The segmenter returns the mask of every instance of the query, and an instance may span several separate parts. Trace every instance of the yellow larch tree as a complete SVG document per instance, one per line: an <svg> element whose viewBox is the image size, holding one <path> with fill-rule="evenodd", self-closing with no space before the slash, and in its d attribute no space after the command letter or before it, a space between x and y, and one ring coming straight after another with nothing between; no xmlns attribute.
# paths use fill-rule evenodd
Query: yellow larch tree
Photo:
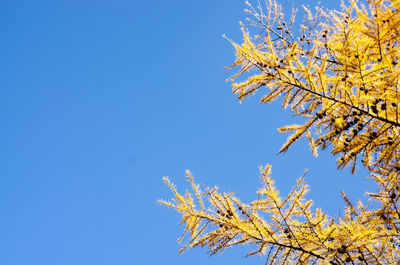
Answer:
<svg viewBox="0 0 400 265"><path fill-rule="evenodd" d="M257 191L258 199L249 203L244 203L232 193L219 192L217 187L206 187L202 189L196 184L190 172L185 173L193 191L181 195L167 177L163 179L176 196L170 201L159 200L161 204L173 208L181 215L185 230L181 239L186 240L181 249L208 246L210 254L223 252L226 248L237 245L253 245L253 249L248 255L262 254L268 264L400 264L400 225L399 221L400 173L399 151L400 139L399 105L400 13L400 0L387 0L351 1L347 4L343 3L340 11L317 8L313 12L304 6L306 15L301 25L295 30L294 13L286 20L282 7L274 0L266 0L266 5L254 7L248 3L249 22L243 28L243 44L231 42L236 51L236 59L232 67L239 67L238 72L230 79L233 83L233 91L240 101L255 93L263 93L260 103L268 103L281 97L283 108L289 108L294 115L302 117L304 123L285 126L277 130L281 132L292 132L279 152L284 152L299 138L305 136L309 141L313 154L317 156L317 148L328 149L338 157L337 163L339 169L349 165L354 173L357 162L366 168L378 187L378 192L365 194L373 202L368 205L358 202L354 204L342 193L345 203L343 216L331 217L318 208L313 208L312 201L305 198L308 188L302 176L287 197L281 197L271 177L271 166L259 167L264 185ZM247 76L241 81L237 81L244 72ZM252 35L250 30L260 32Z"/></svg>

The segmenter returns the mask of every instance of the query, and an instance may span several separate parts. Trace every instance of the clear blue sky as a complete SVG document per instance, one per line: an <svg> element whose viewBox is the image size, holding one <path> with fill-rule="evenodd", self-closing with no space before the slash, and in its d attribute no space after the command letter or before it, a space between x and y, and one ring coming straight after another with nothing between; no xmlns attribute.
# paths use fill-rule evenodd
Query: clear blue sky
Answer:
<svg viewBox="0 0 400 265"><path fill-rule="evenodd" d="M351 177L349 169L337 172L333 156L324 151L319 158L313 158L305 141L301 141L285 155L275 155L288 135L278 135L275 128L293 122L289 113L281 110L279 104L259 105L257 95L239 105L225 80L232 72L222 69L233 62L233 50L222 34L241 42L239 21L244 19L244 0L165 1L51 1L0 1L0 149L0 265L60 265L231 264L264 264L259 257L244 258L247 249L234 249L221 256L208 257L205 250L192 250L179 256L176 241L184 228L178 225L179 218L173 211L155 204L158 198L170 199L170 194L160 179L169 175L182 191L185 187L184 170L190 169L199 183L220 186L223 191L236 191L246 202L255 199L259 181L258 166L270 162L279 187L285 194L306 168L310 169L306 179L311 187L310 197L328 213L335 215L343 204L338 193L343 189L353 198L358 198L368 186L363 172ZM313 6L317 1L306 1Z"/></svg>

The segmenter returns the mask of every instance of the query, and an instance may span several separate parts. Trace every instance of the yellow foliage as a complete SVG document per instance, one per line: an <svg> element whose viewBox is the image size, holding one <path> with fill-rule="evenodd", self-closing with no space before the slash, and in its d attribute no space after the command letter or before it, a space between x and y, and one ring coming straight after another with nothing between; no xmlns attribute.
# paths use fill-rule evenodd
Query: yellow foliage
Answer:
<svg viewBox="0 0 400 265"><path fill-rule="evenodd" d="M396 189L398 182L397 177L391 176L390 187L384 185L389 181L376 174L377 182L381 184L379 193L367 195L376 201L379 206L374 209L369 209L360 202L355 207L342 192L346 205L343 217L330 218L318 208L312 210L312 201L305 198L309 188L304 182L304 177L299 178L296 184L287 197L281 197L271 177L271 166L260 167L263 186L258 191L258 199L248 204L244 204L232 193L219 193L217 188L210 188L205 185L205 192L201 192L194 183L192 176L188 181L192 183L193 193L182 196L175 190L173 184L166 180L168 185L174 189L175 197L172 202L158 201L162 204L173 208L182 215L182 224L187 225L184 234L190 231L188 240L181 250L198 246L208 246L210 255L219 253L231 246L242 244L251 244L256 246L256 250L247 255L266 254L267 261L273 264L343 264L347 262L367 264L397 264L400 257L399 240L399 213L397 206L399 196ZM199 201L208 201L207 205L200 203L201 207L196 207L194 197Z"/></svg>
<svg viewBox="0 0 400 265"><path fill-rule="evenodd" d="M188 239L181 249L208 246L211 254L220 253L230 246L246 244L255 245L255 250L248 255L263 254L270 264L400 264L400 224L399 220L400 170L399 74L400 44L400 0L369 0L364 4L360 1L352 0L339 11L317 8L315 14L305 7L306 16L297 33L294 27L294 14L288 21L284 17L281 6L274 0L267 0L265 10L253 8L249 3L250 26L258 28L260 33L252 36L247 28L243 28L243 44L231 42L236 51L236 60L232 66L240 69L229 80L233 81L233 91L240 101L253 94L262 93L260 103L269 103L281 97L283 106L304 120L304 124L287 125L279 128L279 132L292 132L279 152L284 152L303 135L308 139L313 154L317 155L317 148L330 148L332 153L339 156L337 161L339 169L350 163L354 172L358 160L369 171L370 177L377 185L377 192L365 194L374 202L366 206L359 202L355 205L342 193L345 202L344 215L340 217L329 217L318 208L314 209L312 201L305 198L308 188L302 176L287 197L281 196L272 179L270 165L260 168L263 185L257 192L258 199L246 205L231 193L220 193L217 188L206 187L204 192L195 184L191 174L187 171L187 179L191 184L193 191L181 195L167 178L163 179L175 195L171 202L159 201L163 205L174 208L181 216ZM252 71L244 80L238 81L242 74Z"/></svg>
<svg viewBox="0 0 400 265"><path fill-rule="evenodd" d="M289 107L296 116L301 116L307 120L304 127L299 127L280 150L285 152L289 146L303 135L308 136L314 155L317 148L332 145L335 154L341 154L341 164L344 165L361 157L367 167L373 162L392 167L397 158L392 146L398 141L396 134L399 127L397 104L399 100L398 85L400 70L398 63L400 52L400 14L398 10L399 1L371 1L365 7L354 0L340 12L318 9L318 14L312 15L310 10L306 10L308 14L299 32L295 33L292 27L293 23L285 22L281 13L281 9L276 2L270 0L266 12L259 14L250 5L250 12L255 16L251 24L262 29L262 35L256 35L251 38L248 31L243 29L244 43L240 45L232 42L236 52L236 62L232 65L242 67L231 79L236 79L243 73L252 69L259 72L242 81L233 83L233 92L237 94L240 101L264 87L260 103L268 103L283 95L283 107ZM370 161L370 157L381 157L375 161ZM346 144L338 139L347 139ZM264 15L271 14L271 18Z"/></svg>

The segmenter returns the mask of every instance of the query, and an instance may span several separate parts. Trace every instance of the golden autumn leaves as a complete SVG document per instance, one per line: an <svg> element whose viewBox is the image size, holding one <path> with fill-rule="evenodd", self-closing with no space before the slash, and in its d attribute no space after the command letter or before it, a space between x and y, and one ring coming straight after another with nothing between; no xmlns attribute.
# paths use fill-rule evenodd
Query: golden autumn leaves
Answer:
<svg viewBox="0 0 400 265"><path fill-rule="evenodd" d="M391 205L396 205L398 197L396 192L388 194L370 194L383 206L375 210L368 210L360 202L355 206L342 194L347 204L343 218L330 218L319 209L313 210L311 200L304 199L308 189L303 178L298 179L297 183L288 196L284 198L280 196L271 177L271 165L260 168L263 184L262 188L257 191L258 199L248 204L244 204L231 193L220 193L217 188L210 188L206 186L204 192L195 183L189 171L186 177L191 184L193 192L181 195L166 177L164 180L175 194L175 198L170 201L159 201L163 205L173 208L182 215L182 222L186 227L184 234L189 234L186 242L180 251L197 246L208 246L210 255L219 253L229 247L240 244L252 244L257 248L247 255L264 254L271 264L305 264L309 263L326 264L342 264L346 262L361 262L369 264L394 264L398 257L398 237L398 213Z"/></svg>
<svg viewBox="0 0 400 265"><path fill-rule="evenodd" d="M232 76L233 90L240 100L256 93L262 93L260 103L268 103L280 98L283 107L291 110L294 115L302 117L305 123L280 127L279 131L292 133L279 151L284 153L295 141L304 136L308 139L313 154L317 156L317 148L330 148L331 152L339 156L338 163L339 169L351 163L353 172L359 162L369 170L371 178L377 183L378 193L368 194L375 206L365 206L360 202L355 206L342 194L346 203L344 217L330 218L319 209L312 210L312 201L304 199L308 189L301 177L288 197L281 197L270 176L271 166L260 169L264 186L258 191L259 199L248 204L244 204L232 194L219 193L217 188L207 188L203 191L195 184L192 176L186 172L193 191L180 195L174 185L164 179L176 196L172 202L159 201L164 205L174 208L182 215L182 223L189 238L183 249L199 246L208 246L211 254L221 252L228 247L240 244L252 244L257 248L248 255L263 253L271 264L397 264L400 259L400 230L398 202L400 192L399 117L399 78L400 70L398 63L400 52L400 0L383 1L371 0L365 4L355 1L343 6L341 11L329 11L317 8L315 14L306 8L306 16L297 33L294 29L294 16L285 21L281 6L272 0L263 8L253 8L249 3L250 25L260 30L260 34L252 34L243 27L243 43L239 45L231 41L236 51L236 61L231 67L239 67L238 73ZM236 81L242 74L251 71L251 75L240 82Z"/></svg>
<svg viewBox="0 0 400 265"><path fill-rule="evenodd" d="M255 36L252 41L248 32L244 29L244 43L240 45L233 43L237 52L234 66L240 66L241 70L231 78L233 80L246 71L253 70L259 71L244 81L233 84L234 90L240 100L264 88L260 103L268 103L283 96L283 107L291 109L295 115L303 117L308 120L303 126L283 127L281 131L296 129L280 151L286 151L291 144L304 135L308 138L315 154L315 145L325 148L331 144L335 154L341 154L340 164L355 163L357 156L361 155L366 166L379 161L369 161L376 155L382 157L378 163L390 164L393 154L391 145L396 144L399 125L397 103L399 98L397 85L399 72L397 65L400 50L397 43L400 19L398 14L394 12L393 7L382 6L371 8L378 12L380 16L369 18L367 7L361 8L354 3L342 12L328 12L319 10L318 21L324 18L325 22L319 22L316 26L314 21L305 21L309 28L314 28L313 32L301 33L297 37L285 32L276 31L272 26L268 26L261 15L255 16L259 20L252 23L267 30L260 36ZM271 3L270 10L279 10L275 3ZM311 46L304 40L310 40ZM382 146L382 142L389 144Z"/></svg>

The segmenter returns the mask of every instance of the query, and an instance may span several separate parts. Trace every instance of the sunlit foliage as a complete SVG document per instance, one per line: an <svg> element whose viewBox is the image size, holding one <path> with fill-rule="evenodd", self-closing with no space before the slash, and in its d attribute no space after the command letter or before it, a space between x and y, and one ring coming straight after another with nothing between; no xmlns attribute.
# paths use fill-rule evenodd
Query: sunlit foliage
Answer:
<svg viewBox="0 0 400 265"><path fill-rule="evenodd" d="M189 238L181 250L198 246L208 246L211 254L218 253L233 245L250 244L256 247L249 255L263 254L271 264L398 264L400 259L399 217L398 202L400 196L399 113L400 96L398 92L400 68L400 0L386 1L373 0L365 2L355 1L342 5L341 11L330 11L317 7L313 12L304 6L306 15L301 26L295 26L294 11L289 20L285 18L282 6L271 0L263 6L254 7L248 3L250 17L247 28L243 26L243 44L231 42L236 51L236 61L231 67L239 67L239 71L232 78L234 91L240 101L252 94L261 93L260 103L268 103L280 97L284 108L289 108L295 116L302 116L303 124L288 125L277 129L281 132L293 132L279 152L284 152L299 138L305 136L309 141L313 154L317 155L317 148L328 148L339 157L337 162L340 169L350 163L353 173L358 162L367 169L378 187L378 193L365 194L375 202L364 206L360 201L354 206L342 192L346 204L343 217L329 217L318 208L314 209L311 201L305 198L308 188L301 177L287 197L280 196L271 177L271 165L260 168L264 186L258 191L258 199L248 204L243 203L232 194L220 193L217 188L205 187L204 192L195 184L192 175L187 171L188 181L192 184L193 192L181 195L167 178L164 179L176 196L172 201L159 201L164 205L174 208L183 216L182 223L186 225L185 233ZM247 76L241 81L237 81L245 72Z"/></svg>

